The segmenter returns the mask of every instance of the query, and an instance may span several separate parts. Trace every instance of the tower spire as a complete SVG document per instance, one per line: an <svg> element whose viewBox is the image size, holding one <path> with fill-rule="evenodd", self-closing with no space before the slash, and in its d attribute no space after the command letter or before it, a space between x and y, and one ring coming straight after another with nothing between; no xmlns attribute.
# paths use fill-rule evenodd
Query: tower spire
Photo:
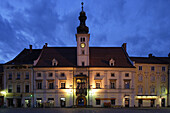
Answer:
<svg viewBox="0 0 170 113"><path fill-rule="evenodd" d="M77 34L87 34L89 32L89 28L87 27L85 22L87 18L86 14L83 9L84 9L83 5L85 4L83 2L81 3L82 7L81 6L82 10L80 13L79 20L80 20L80 24L77 28Z"/></svg>

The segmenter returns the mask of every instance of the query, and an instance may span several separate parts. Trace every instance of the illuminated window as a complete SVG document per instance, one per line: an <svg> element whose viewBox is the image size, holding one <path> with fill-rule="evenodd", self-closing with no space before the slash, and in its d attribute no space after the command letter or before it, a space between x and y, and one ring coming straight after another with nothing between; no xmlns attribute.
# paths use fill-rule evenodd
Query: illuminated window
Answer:
<svg viewBox="0 0 170 113"><path fill-rule="evenodd" d="M126 89L130 89L130 80L125 80L124 83L124 88Z"/></svg>
<svg viewBox="0 0 170 113"><path fill-rule="evenodd" d="M142 66L139 66L139 70L142 70Z"/></svg>
<svg viewBox="0 0 170 113"><path fill-rule="evenodd" d="M96 89L100 89L100 83L98 81L96 84Z"/></svg>
<svg viewBox="0 0 170 113"><path fill-rule="evenodd" d="M61 89L65 89L65 83L62 82L61 85Z"/></svg>
<svg viewBox="0 0 170 113"><path fill-rule="evenodd" d="M98 98L96 101L96 105L100 105L100 100Z"/></svg>

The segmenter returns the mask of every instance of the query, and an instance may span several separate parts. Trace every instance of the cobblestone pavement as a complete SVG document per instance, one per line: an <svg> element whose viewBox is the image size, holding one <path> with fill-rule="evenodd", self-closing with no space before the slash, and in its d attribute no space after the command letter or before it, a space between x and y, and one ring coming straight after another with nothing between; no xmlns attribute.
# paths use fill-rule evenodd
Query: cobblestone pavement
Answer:
<svg viewBox="0 0 170 113"><path fill-rule="evenodd" d="M154 109L148 108L123 108L119 109L107 108L0 108L0 113L170 113L170 108L158 108L160 109L152 108Z"/></svg>

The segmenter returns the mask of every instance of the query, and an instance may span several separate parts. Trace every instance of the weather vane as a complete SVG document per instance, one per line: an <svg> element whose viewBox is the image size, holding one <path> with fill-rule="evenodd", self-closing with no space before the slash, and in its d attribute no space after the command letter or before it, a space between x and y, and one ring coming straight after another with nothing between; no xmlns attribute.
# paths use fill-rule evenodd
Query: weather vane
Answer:
<svg viewBox="0 0 170 113"><path fill-rule="evenodd" d="M83 5L84 3L82 1L81 5L82 3L82 12L83 10Z"/></svg>

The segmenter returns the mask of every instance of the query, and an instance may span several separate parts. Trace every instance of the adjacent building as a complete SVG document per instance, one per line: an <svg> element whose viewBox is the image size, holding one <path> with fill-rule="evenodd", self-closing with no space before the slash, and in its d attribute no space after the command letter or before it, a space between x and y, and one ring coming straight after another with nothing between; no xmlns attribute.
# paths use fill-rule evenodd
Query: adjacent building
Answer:
<svg viewBox="0 0 170 113"><path fill-rule="evenodd" d="M76 40L77 42L77 47L48 47L47 42L42 49L33 49L31 44L29 49L25 49L12 60L3 65L4 85L3 101L5 106L10 107L80 107L102 107L106 106L129 107L133 107L137 106L142 107L149 106L154 107L158 105L164 107L170 105L169 94L169 72L168 74L169 69L170 57L164 57L160 58L152 56L147 58L141 57L129 57L129 56L126 50L126 43L119 47L89 47L90 36L88 27L87 27L85 22L87 18L82 5L82 10L79 17L80 24L77 28Z"/></svg>

